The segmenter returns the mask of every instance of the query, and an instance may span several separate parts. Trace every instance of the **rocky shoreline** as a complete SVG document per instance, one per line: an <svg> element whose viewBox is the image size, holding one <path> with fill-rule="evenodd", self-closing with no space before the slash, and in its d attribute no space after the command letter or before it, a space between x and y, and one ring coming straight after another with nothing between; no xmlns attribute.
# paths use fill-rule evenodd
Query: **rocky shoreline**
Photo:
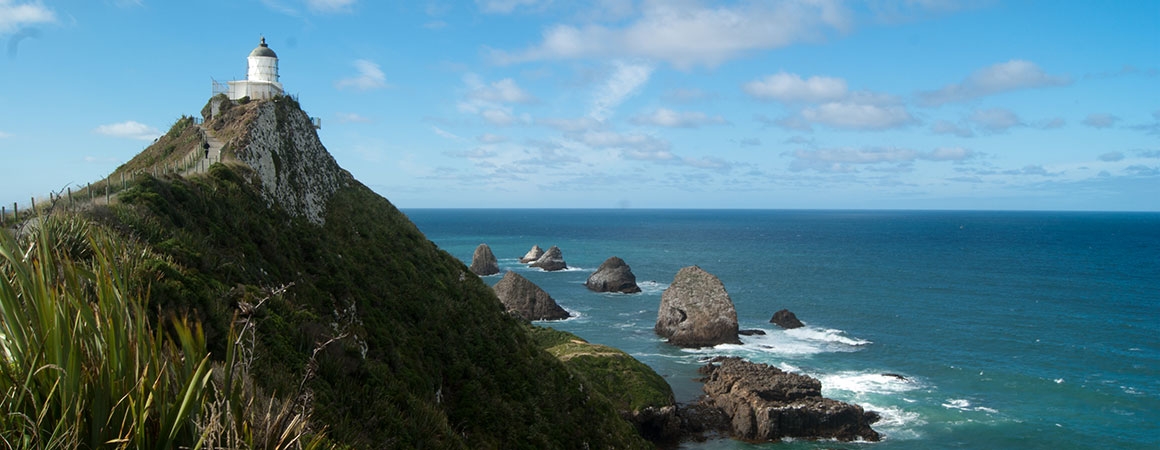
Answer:
<svg viewBox="0 0 1160 450"><path fill-rule="evenodd" d="M822 397L820 380L801 374L785 372L770 365L751 362L735 357L714 357L698 370L704 394L690 403L651 406L622 412L622 416L636 427L642 436L659 445L665 446L722 436L748 442L774 442L786 438L876 442L882 436L870 427L880 418L877 413L866 411L860 406ZM715 276L696 266L681 268L663 294L658 310L655 333L677 347L710 347L725 343L740 344L739 335L766 334L761 330L739 330L736 310L723 283ZM528 320L553 320L569 317L546 292L513 272L508 272L495 289L509 311ZM592 291L632 293L639 292L634 276L626 263L618 257L610 257L586 281L585 286ZM519 261L547 271L566 268L560 249L554 246L546 252L535 246ZM791 311L781 309L769 320L785 330L804 326ZM482 258L488 261L486 249Z"/></svg>

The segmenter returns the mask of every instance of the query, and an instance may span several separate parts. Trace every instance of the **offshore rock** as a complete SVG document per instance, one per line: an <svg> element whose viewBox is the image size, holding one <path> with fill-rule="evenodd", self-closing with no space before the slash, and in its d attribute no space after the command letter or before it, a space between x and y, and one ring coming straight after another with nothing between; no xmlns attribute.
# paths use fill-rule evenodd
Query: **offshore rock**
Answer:
<svg viewBox="0 0 1160 450"><path fill-rule="evenodd" d="M654 329L657 334L668 339L668 343L682 347L705 347L726 343L739 344L737 315L733 304L721 281L715 276L696 266L690 266L681 269L676 275L671 285L663 293L656 324Z"/></svg>
<svg viewBox="0 0 1160 450"><path fill-rule="evenodd" d="M533 245L533 246L521 259L520 257L520 262L525 264L534 262L540 258L545 252L537 245Z"/></svg>
<svg viewBox="0 0 1160 450"><path fill-rule="evenodd" d="M530 266L540 268L546 271L558 271L568 268L562 256L562 251L556 246L552 246L539 258L534 262L530 264Z"/></svg>
<svg viewBox="0 0 1160 450"><path fill-rule="evenodd" d="M783 309L776 312L770 320L770 323L776 324L784 329L791 329L803 327L804 325L796 316L796 315L787 309Z"/></svg>
<svg viewBox="0 0 1160 450"><path fill-rule="evenodd" d="M621 258L614 256L604 261L601 265L587 280L585 284L588 289L598 292L607 292L638 293L642 291L636 283L636 278L629 267Z"/></svg>
<svg viewBox="0 0 1160 450"><path fill-rule="evenodd" d="M569 318L570 314L558 305L547 292L517 273L509 271L504 276L493 288L497 296L509 312L513 312L526 320L559 320Z"/></svg>
<svg viewBox="0 0 1160 450"><path fill-rule="evenodd" d="M494 275L500 272L497 259L488 245L484 243L479 245L475 250L473 254L470 270L477 275L482 276Z"/></svg>
<svg viewBox="0 0 1160 450"><path fill-rule="evenodd" d="M719 366L711 363L698 370L705 375L703 390L706 395L699 403L702 408L719 410L728 420L728 427L722 431L734 438L753 442L778 440L788 437L792 438L879 441L880 435L869 426L880 417L877 413L863 411L863 407L821 397L821 381L804 375L789 373L765 364L757 364L732 357L721 358Z"/></svg>

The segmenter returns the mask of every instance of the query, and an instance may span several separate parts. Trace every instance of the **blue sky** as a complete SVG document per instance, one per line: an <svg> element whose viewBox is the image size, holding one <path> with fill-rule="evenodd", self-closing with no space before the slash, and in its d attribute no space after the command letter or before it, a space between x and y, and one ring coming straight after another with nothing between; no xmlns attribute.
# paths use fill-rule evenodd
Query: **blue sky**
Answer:
<svg viewBox="0 0 1160 450"><path fill-rule="evenodd" d="M342 166L400 207L876 208L913 209L1160 210L1160 1L994 1L615 1L505 0L382 2L362 0L159 1L155 0L0 1L0 203L9 204L99 179L136 154L182 115L196 115L210 96L211 80L243 79L247 55L262 34L280 57L281 81L309 113L322 119L321 139Z"/></svg>

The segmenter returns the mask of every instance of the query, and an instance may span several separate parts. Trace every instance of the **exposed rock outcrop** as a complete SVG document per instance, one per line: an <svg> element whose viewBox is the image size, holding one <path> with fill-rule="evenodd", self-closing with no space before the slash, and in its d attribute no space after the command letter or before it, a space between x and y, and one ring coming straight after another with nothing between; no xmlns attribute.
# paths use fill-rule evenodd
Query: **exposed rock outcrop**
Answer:
<svg viewBox="0 0 1160 450"><path fill-rule="evenodd" d="M473 254L470 270L477 275L482 276L494 275L500 272L497 259L493 252L487 244L483 243L476 248Z"/></svg>
<svg viewBox="0 0 1160 450"><path fill-rule="evenodd" d="M248 128L239 136L226 142L226 148L232 148L235 157L255 170L262 183L262 193L268 202L277 203L290 213L320 225L325 222L326 207L331 197L340 189L354 182L353 177L345 170L341 169L322 144L310 119L290 97L278 97L274 100L258 102L255 106L247 106L246 115L253 115Z"/></svg>
<svg viewBox="0 0 1160 450"><path fill-rule="evenodd" d="M533 246L521 259L520 257L520 262L525 264L534 262L540 258L545 252L537 245L533 245Z"/></svg>
<svg viewBox="0 0 1160 450"><path fill-rule="evenodd" d="M878 413L866 412L859 406L821 397L821 383L816 379L803 375L784 372L772 366L748 362L735 357L720 359L719 365L711 363L699 370L705 376L703 389L706 394L699 403L702 408L718 410L728 418L728 428L722 431L734 438L749 441L772 441L787 437L795 438L879 441L880 435L869 426L879 418Z"/></svg>
<svg viewBox="0 0 1160 450"><path fill-rule="evenodd" d="M588 289L598 292L610 292L633 293L642 292L636 282L636 278L629 267L621 258L614 256L604 261L601 265L593 274L589 276L585 284Z"/></svg>
<svg viewBox="0 0 1160 450"><path fill-rule="evenodd" d="M497 296L509 312L513 312L527 320L557 320L569 318L570 314L556 303L547 292L517 273L509 271L504 276L493 288Z"/></svg>
<svg viewBox="0 0 1160 450"><path fill-rule="evenodd" d="M803 327L804 325L796 316L794 313L786 309L782 309L775 313L770 320L770 323L774 323L784 329L791 329Z"/></svg>
<svg viewBox="0 0 1160 450"><path fill-rule="evenodd" d="M733 304L722 282L715 276L696 266L690 266L681 269L676 275L671 285L663 293L656 324L654 329L657 334L668 339L669 343L683 347L704 347L727 343L739 344L737 315Z"/></svg>
<svg viewBox="0 0 1160 450"><path fill-rule="evenodd" d="M546 271L559 271L567 268L567 265L563 258L561 250L556 246L552 246L539 258L534 262L530 264L530 266L540 268Z"/></svg>

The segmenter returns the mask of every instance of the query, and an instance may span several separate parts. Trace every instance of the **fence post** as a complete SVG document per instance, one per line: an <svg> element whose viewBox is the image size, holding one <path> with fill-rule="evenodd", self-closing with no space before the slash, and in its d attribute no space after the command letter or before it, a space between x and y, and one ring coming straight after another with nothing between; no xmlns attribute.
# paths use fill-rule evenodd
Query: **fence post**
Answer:
<svg viewBox="0 0 1160 450"><path fill-rule="evenodd" d="M109 202L109 184L107 181L105 184L105 196L106 206Z"/></svg>
<svg viewBox="0 0 1160 450"><path fill-rule="evenodd" d="M3 227L5 221L6 211L5 207L1 206L0 207L0 227Z"/></svg>
<svg viewBox="0 0 1160 450"><path fill-rule="evenodd" d="M71 190L71 186L67 188L68 202L69 206L72 206L73 202Z"/></svg>
<svg viewBox="0 0 1160 450"><path fill-rule="evenodd" d="M35 197L30 197L31 201L31 209L30 211L34 214L36 214L37 210L36 206Z"/></svg>

